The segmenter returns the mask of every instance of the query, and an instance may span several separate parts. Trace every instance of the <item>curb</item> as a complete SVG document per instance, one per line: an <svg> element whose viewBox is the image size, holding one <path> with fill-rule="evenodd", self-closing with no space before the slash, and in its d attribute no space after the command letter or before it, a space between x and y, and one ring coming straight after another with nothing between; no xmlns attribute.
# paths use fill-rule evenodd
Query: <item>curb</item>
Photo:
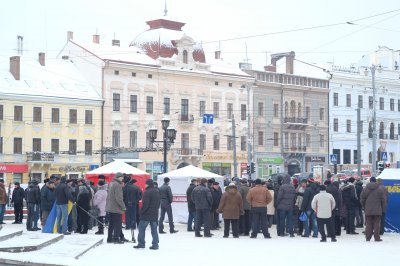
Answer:
<svg viewBox="0 0 400 266"><path fill-rule="evenodd" d="M2 236L0 236L0 241L4 241L14 237L17 236L22 235L23 231L21 230L22 231L18 231Z"/></svg>
<svg viewBox="0 0 400 266"><path fill-rule="evenodd" d="M12 247L0 248L0 251L3 252L10 252L14 253L25 252L34 251L42 249L42 248L52 244L61 240L62 238L63 240L64 235L60 235L40 244L39 245L29 246Z"/></svg>
<svg viewBox="0 0 400 266"><path fill-rule="evenodd" d="M101 239L99 240L89 247L82 252L77 255L73 258L78 259L79 259L79 258L90 250L102 244L103 244L103 239Z"/></svg>

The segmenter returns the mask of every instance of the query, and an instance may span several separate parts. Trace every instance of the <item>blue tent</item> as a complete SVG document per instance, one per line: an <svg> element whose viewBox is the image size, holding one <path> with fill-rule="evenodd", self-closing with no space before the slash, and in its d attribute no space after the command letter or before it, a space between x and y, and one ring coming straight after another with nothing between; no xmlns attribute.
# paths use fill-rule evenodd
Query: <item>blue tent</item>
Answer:
<svg viewBox="0 0 400 266"><path fill-rule="evenodd" d="M400 233L400 169L396 168L387 168L377 177L382 179L384 185L387 189L389 193L388 196L388 206L386 214L385 225L385 232L393 232Z"/></svg>

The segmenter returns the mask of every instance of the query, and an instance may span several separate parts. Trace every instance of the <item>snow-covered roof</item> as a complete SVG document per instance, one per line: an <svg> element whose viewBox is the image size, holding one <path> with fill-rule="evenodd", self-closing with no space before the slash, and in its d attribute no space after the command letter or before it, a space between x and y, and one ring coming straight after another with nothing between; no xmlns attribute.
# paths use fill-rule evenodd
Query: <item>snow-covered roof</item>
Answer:
<svg viewBox="0 0 400 266"><path fill-rule="evenodd" d="M145 65L154 65L154 66L158 65L156 61L150 57L145 54L141 52L141 50L133 46L129 47L124 47L108 45L103 44L93 43L78 42L74 40L70 40L70 42L90 52L99 58L103 60L108 60L112 61L121 62L131 63Z"/></svg>
<svg viewBox="0 0 400 266"><path fill-rule="evenodd" d="M28 55L20 56L20 80L16 80L10 71L10 55L0 55L0 94L18 95L64 98L102 101L101 95L97 92L102 91L88 82L78 70L73 63L68 60L46 58L45 66L40 65L38 59Z"/></svg>
<svg viewBox="0 0 400 266"><path fill-rule="evenodd" d="M188 165L188 166L175 170L172 171L158 176L160 178L168 177L172 179L175 178L224 178L221 176L216 174L191 165Z"/></svg>
<svg viewBox="0 0 400 266"><path fill-rule="evenodd" d="M138 175L142 175L144 174L148 175L148 173L130 165L120 160L116 160L116 161L111 162L99 168L98 168L86 173L87 174L111 174L119 172L126 174Z"/></svg>
<svg viewBox="0 0 400 266"><path fill-rule="evenodd" d="M151 29L147 30L140 34L132 41L131 46L135 46L141 48L142 43L143 44L150 43L160 43L160 46L173 47L174 47L171 41L172 40L179 40L183 37L185 33L182 31L172 30L170 29L160 28L158 29Z"/></svg>
<svg viewBox="0 0 400 266"><path fill-rule="evenodd" d="M233 75L240 76L251 77L251 76L243 71L238 67L231 64L222 60L223 59L207 59L207 64L211 65L210 66L210 71L214 73L223 74Z"/></svg>

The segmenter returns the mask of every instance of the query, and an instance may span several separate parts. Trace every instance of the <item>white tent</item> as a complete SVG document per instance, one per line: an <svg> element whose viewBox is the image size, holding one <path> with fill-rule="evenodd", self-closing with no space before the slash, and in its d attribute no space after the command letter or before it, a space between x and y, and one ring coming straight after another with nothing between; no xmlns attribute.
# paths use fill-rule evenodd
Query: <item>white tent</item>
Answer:
<svg viewBox="0 0 400 266"><path fill-rule="evenodd" d="M158 175L158 183L160 187L164 182L164 178L166 177L170 178L170 186L172 191L173 197L172 209L175 222L185 223L187 222L188 214L187 202L186 191L190 184L192 179L200 178L204 178L209 179L213 178L221 184L221 188L223 189L223 185L224 177L191 165L184 167L164 174Z"/></svg>
<svg viewBox="0 0 400 266"><path fill-rule="evenodd" d="M108 174L120 172L122 173L136 175L140 175L147 174L146 172L132 166L119 160L117 160L103 166L86 173L87 174Z"/></svg>

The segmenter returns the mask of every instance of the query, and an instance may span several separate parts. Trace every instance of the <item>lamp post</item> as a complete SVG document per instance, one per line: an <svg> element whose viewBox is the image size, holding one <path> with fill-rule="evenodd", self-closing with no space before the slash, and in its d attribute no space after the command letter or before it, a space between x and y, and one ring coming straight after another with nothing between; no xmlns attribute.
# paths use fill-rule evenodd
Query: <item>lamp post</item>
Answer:
<svg viewBox="0 0 400 266"><path fill-rule="evenodd" d="M150 140L151 143L163 143L163 173L167 173L167 152L171 144L173 144L175 139L176 139L176 132L177 132L174 128L170 126L170 122L169 118L164 117L161 121L163 133L163 140L161 141L156 141L157 135L157 128L153 127L149 130Z"/></svg>
<svg viewBox="0 0 400 266"><path fill-rule="evenodd" d="M377 69L380 73L382 69L380 65L374 65L374 64L370 67L366 67L364 71L364 75L368 75L368 70L372 71L371 72L372 81L373 99L372 105L373 109L372 126L372 176L376 176L377 172L376 165L377 156L376 143L377 136L376 129L376 96L375 77L375 73Z"/></svg>

